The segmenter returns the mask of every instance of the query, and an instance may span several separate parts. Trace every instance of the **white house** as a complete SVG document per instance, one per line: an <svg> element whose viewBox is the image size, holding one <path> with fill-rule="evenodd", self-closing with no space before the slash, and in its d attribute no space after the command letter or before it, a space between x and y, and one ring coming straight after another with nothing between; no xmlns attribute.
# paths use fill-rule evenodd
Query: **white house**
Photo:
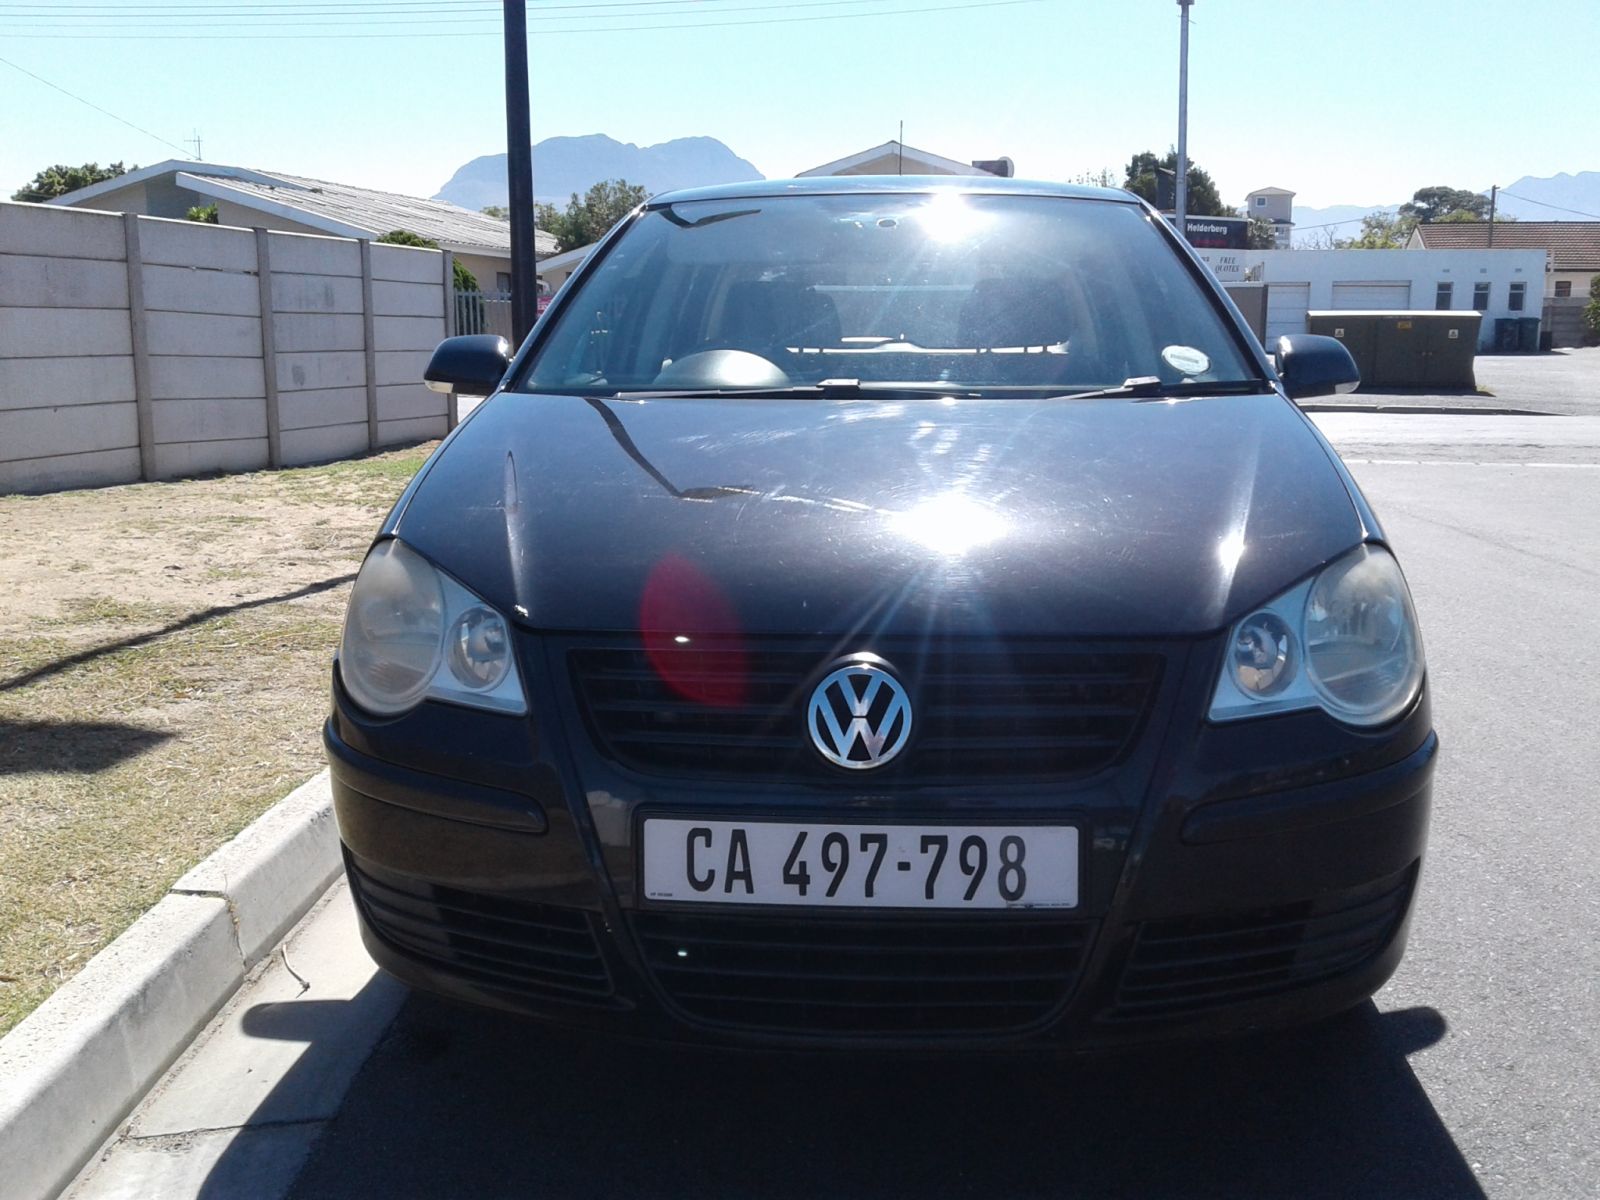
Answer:
<svg viewBox="0 0 1600 1200"><path fill-rule="evenodd" d="M1539 316L1547 256L1544 250L1493 249L1463 250L1345 250L1199 250L1224 282L1240 278L1267 284L1266 339L1269 345L1282 334L1306 332L1306 313L1311 310L1473 310L1483 314L1479 349L1492 348L1495 319Z"/></svg>
<svg viewBox="0 0 1600 1200"><path fill-rule="evenodd" d="M166 160L78 190L49 201L55 205L183 219L191 208L217 205L219 225L339 236L369 240L403 229L435 241L471 272L485 291L510 291L510 240L507 222L446 203L281 173L185 160ZM557 246L552 234L536 231L536 258L553 254Z"/></svg>
<svg viewBox="0 0 1600 1200"><path fill-rule="evenodd" d="M1014 165L1009 158L968 162L950 159L893 140L839 159L799 172L797 177L814 177L860 175L937 175L1010 177L1014 172Z"/></svg>

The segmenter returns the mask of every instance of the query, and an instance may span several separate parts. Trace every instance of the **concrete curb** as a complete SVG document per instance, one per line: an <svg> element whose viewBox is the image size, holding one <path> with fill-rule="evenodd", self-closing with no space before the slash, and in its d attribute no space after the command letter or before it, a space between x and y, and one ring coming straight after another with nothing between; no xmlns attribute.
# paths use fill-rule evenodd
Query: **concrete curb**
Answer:
<svg viewBox="0 0 1600 1200"><path fill-rule="evenodd" d="M276 804L234 839L188 873L152 908L0 1041L0 1163L4 1163L3 1189L7 1198L45 1200L63 1189L270 950L329 887L340 869L328 774L325 770Z"/></svg>

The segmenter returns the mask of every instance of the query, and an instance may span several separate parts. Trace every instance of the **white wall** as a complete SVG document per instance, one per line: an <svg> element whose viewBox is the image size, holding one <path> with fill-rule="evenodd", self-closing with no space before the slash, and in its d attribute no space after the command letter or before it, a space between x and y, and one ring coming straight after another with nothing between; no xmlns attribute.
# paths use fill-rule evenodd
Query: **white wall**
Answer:
<svg viewBox="0 0 1600 1200"><path fill-rule="evenodd" d="M1247 276L1269 284L1268 342L1287 332L1304 332L1304 310L1338 309L1334 284L1407 284L1408 309L1434 310L1437 283L1452 282L1451 310L1473 311L1474 284L1490 283L1490 303L1483 311L1479 349L1492 348L1496 317L1540 317L1547 255L1543 250L1291 250L1199 251L1204 259L1226 254L1240 258ZM1524 310L1515 313L1509 309L1510 283L1526 283ZM1304 288L1305 307L1295 304L1298 314L1290 314L1280 300L1298 291ZM1280 301L1274 303L1274 284Z"/></svg>
<svg viewBox="0 0 1600 1200"><path fill-rule="evenodd" d="M0 491L32 491L325 461L383 446L442 436L449 424L448 399L423 387L422 374L432 348L446 335L447 256L435 251L373 245L348 239L227 227L51 206L0 204Z"/></svg>

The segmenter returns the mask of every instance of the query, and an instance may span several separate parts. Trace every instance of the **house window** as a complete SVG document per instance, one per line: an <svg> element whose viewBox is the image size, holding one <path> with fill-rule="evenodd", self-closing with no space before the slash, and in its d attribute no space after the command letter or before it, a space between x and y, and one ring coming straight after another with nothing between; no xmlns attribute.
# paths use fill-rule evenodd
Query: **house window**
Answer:
<svg viewBox="0 0 1600 1200"><path fill-rule="evenodd" d="M1453 282L1439 282L1436 287L1436 295L1435 306L1436 310L1449 310L1452 306Z"/></svg>
<svg viewBox="0 0 1600 1200"><path fill-rule="evenodd" d="M512 277L510 273L504 272L497 272L496 277L496 286L498 291L504 294L509 294L512 289Z"/></svg>
<svg viewBox="0 0 1600 1200"><path fill-rule="evenodd" d="M1267 198L1264 196L1256 196L1254 200L1255 207L1261 208L1266 206L1267 202Z"/></svg>
<svg viewBox="0 0 1600 1200"><path fill-rule="evenodd" d="M1520 312L1524 310L1526 283L1522 282L1512 282L1510 286L1508 305L1509 311Z"/></svg>
<svg viewBox="0 0 1600 1200"><path fill-rule="evenodd" d="M1569 280L1557 280L1554 285L1554 296L1557 298L1567 298L1571 296L1572 288L1572 282Z"/></svg>
<svg viewBox="0 0 1600 1200"><path fill-rule="evenodd" d="M1487 311L1490 304L1490 293L1491 285L1487 282L1478 282L1474 284L1473 309L1480 312Z"/></svg>

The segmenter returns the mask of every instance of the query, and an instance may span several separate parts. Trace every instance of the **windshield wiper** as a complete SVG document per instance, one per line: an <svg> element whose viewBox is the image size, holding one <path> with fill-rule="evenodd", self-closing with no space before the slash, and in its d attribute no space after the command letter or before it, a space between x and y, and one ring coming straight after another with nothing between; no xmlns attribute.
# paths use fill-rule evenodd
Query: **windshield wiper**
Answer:
<svg viewBox="0 0 1600 1200"><path fill-rule="evenodd" d="M809 398L844 399L865 397L886 398L937 398L954 397L973 398L982 395L982 389L968 385L906 384L887 382L865 382L854 379L833 379L814 384L794 384L741 387L716 387L673 389L634 389L620 390L608 397L614 399L724 398Z"/></svg>
<svg viewBox="0 0 1600 1200"><path fill-rule="evenodd" d="M1118 386L1087 391L1062 393L1060 398L1073 400L1127 397L1139 400L1267 393L1271 390L1270 383L1263 379L1196 381L1168 384L1153 375L1128 379Z"/></svg>

